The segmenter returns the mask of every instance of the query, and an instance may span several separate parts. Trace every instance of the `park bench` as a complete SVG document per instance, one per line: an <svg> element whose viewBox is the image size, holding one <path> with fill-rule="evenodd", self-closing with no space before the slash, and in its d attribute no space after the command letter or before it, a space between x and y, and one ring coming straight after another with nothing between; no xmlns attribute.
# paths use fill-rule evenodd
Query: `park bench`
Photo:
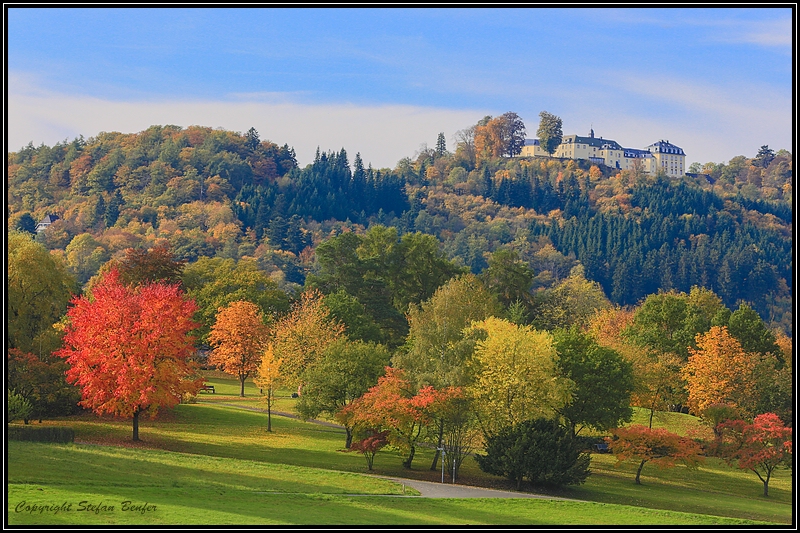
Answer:
<svg viewBox="0 0 800 533"><path fill-rule="evenodd" d="M213 393L215 393L215 387L212 385L203 385L202 387L201 385L200 391L205 391Z"/></svg>
<svg viewBox="0 0 800 533"><path fill-rule="evenodd" d="M608 451L608 444L604 442L600 443L593 444L595 449L598 453L607 453Z"/></svg>

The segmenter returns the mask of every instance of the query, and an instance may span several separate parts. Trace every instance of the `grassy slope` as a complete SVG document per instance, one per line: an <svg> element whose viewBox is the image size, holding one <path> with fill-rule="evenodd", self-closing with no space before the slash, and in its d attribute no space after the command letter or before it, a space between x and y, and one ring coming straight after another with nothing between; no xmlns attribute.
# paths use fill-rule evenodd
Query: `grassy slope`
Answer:
<svg viewBox="0 0 800 533"><path fill-rule="evenodd" d="M368 496L350 497L342 494L397 494L401 487L353 474L367 471L361 455L343 452L344 434L338 430L281 417L273 417L273 433L266 433L266 415L219 405L232 404L262 407L251 387L245 399L235 398L239 388L233 380L213 378L218 394L204 394L199 404L183 405L156 420L143 419L140 431L143 443L135 446L130 441L130 422L88 416L70 419L78 441L110 445L114 447L80 444L64 446L9 443L9 523L95 523L99 524L198 523L287 523L310 524L359 523L392 524L436 523L527 524L655 524L722 523L709 516L685 515L677 511L789 524L792 519L791 476L781 470L770 484L770 499L761 498L761 485L754 474L736 470L712 460L695 472L681 467L662 471L648 465L643 472L643 486L633 485L633 465L616 466L611 455L593 455L592 474L584 486L567 488L557 494L604 504L523 500L426 500ZM21 500L43 503L115 501L116 511L96 514L85 512L33 515L13 511ZM440 475L427 469L432 457L427 449L420 449L411 472L401 469L399 455L384 450L375 459L375 473L435 480ZM484 475L470 459L463 468L461 481L504 488L506 481ZM157 505L159 512L119 512L119 503L125 499ZM670 415L662 423L691 427L692 416ZM276 410L292 410L293 399L281 399ZM631 504L639 508L619 508L615 504Z"/></svg>

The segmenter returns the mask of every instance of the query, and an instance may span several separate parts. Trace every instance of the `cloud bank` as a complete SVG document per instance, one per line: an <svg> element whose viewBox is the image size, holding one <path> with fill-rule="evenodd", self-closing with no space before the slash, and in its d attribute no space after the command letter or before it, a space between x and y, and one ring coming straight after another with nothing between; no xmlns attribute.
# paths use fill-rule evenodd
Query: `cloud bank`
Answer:
<svg viewBox="0 0 800 533"><path fill-rule="evenodd" d="M15 151L29 143L50 145L82 135L89 137L103 131L129 133L141 132L152 125L174 124L183 127L198 125L243 132L254 126L262 139L294 147L300 165L311 163L318 146L322 152L346 149L351 159L360 152L365 163L377 168L393 168L400 159L411 156L423 142L433 146L439 133L443 131L450 144L456 131L469 127L488 113L484 110L449 110L406 105L300 104L282 99L281 95L239 95L228 101L194 100L167 100L117 101L85 96L68 95L42 90L22 75L9 79L8 110L8 151Z"/></svg>

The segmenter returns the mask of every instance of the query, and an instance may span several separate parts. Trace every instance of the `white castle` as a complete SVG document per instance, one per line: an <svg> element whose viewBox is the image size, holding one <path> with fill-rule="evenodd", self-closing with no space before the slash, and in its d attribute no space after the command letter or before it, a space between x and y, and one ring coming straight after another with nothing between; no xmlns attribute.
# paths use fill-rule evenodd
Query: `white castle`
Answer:
<svg viewBox="0 0 800 533"><path fill-rule="evenodd" d="M671 177L679 177L685 175L685 155L684 150L666 140L661 140L642 149L630 148L623 148L620 144L613 140L595 137L593 128L588 137L573 135L563 136L560 144L552 156L567 159L581 159L621 170L632 169L638 163L645 172L654 174L661 170ZM550 156L541 146L538 139L526 139L520 155L525 156Z"/></svg>

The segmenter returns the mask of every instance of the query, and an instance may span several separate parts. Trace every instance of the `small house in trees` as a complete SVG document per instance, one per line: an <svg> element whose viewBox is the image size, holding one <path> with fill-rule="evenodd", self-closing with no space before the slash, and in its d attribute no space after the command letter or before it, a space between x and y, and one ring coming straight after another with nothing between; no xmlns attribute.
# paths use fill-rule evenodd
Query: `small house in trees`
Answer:
<svg viewBox="0 0 800 533"><path fill-rule="evenodd" d="M620 170L632 169L638 167L648 174L654 174L660 170L673 177L683 176L685 172L685 153L681 148L667 141L661 140L642 149L630 148L625 148L613 140L595 136L592 128L588 136L569 135L563 136L562 141L554 153L554 157L565 159L585 160ZM539 146L538 139L526 139L520 156L545 156L549 155Z"/></svg>
<svg viewBox="0 0 800 533"><path fill-rule="evenodd" d="M44 216L44 218L37 224L36 228L36 232L39 233L43 232L50 225L54 222L60 218L56 215L51 215L49 214Z"/></svg>

